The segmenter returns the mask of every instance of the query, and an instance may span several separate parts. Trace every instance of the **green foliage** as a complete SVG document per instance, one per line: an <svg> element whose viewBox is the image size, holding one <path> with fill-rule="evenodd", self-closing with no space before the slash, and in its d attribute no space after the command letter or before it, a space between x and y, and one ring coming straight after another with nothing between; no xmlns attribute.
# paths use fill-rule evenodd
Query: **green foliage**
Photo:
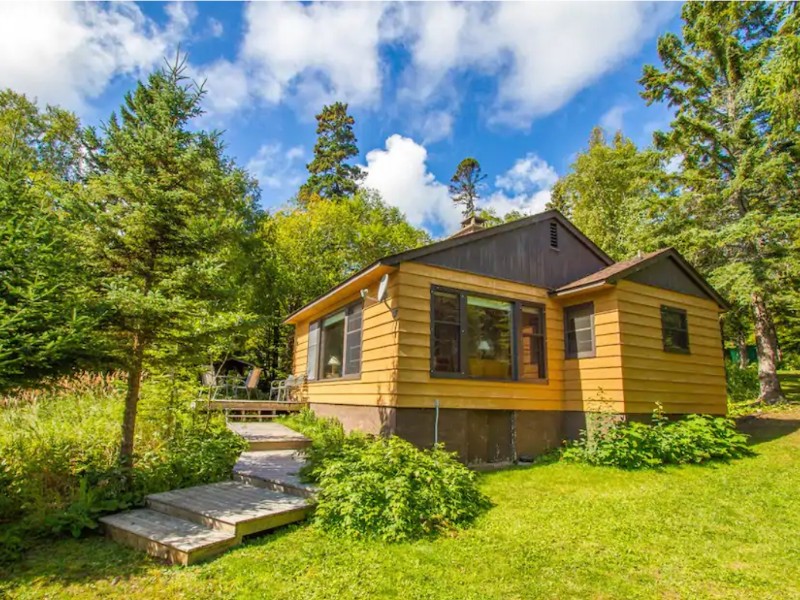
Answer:
<svg viewBox="0 0 800 600"><path fill-rule="evenodd" d="M339 200L353 195L357 192L359 183L366 175L358 166L347 164L347 160L358 155L357 140L353 131L355 120L348 112L348 104L339 102L330 105L324 106L321 112L316 116L318 137L314 149L314 159L306 166L310 174L308 181L301 187L299 195L304 202L315 196L319 198Z"/></svg>
<svg viewBox="0 0 800 600"><path fill-rule="evenodd" d="M64 197L72 193L77 184L80 141L80 129L76 116L51 106L42 112L28 99L9 90L0 90L0 333L0 391L68 371L78 364L85 364L104 355L92 332L98 318L86 306L87 287L80 271L82 260L70 238L64 219ZM95 356L89 354L87 347L93 348Z"/></svg>
<svg viewBox="0 0 800 600"><path fill-rule="evenodd" d="M389 438L370 436L355 432L346 435L340 422L331 418L319 418L309 409L283 419L283 423L310 438L313 445L304 451L307 462L300 474L306 479L320 484L314 521L330 532L356 537L380 539L393 542L413 539L467 525L489 506L488 500L478 489L475 474L457 461L454 455L439 447L429 450L421 450L395 435Z"/></svg>
<svg viewBox="0 0 800 600"><path fill-rule="evenodd" d="M603 424L581 431L581 437L563 450L562 457L568 461L600 466L610 466L623 469L638 469L655 468L667 465L702 463L715 460L726 460L752 455L747 443L747 436L736 431L735 423L730 419L700 415L689 415L679 420L671 421L664 416L660 406L653 413L651 425L634 421L626 422L617 415L597 415Z"/></svg>
<svg viewBox="0 0 800 600"><path fill-rule="evenodd" d="M94 529L101 514L143 504L146 494L227 479L238 456L245 448L245 442L226 428L222 418L200 419L188 407L197 390L180 392L178 402L164 401L165 384L155 377L145 383L142 418L137 437L138 450L130 480L118 463L120 424L124 401L124 382L117 378L96 378L85 376L60 382L51 390L44 390L28 401L0 409L0 523L6 523L11 531L6 534L7 554L14 554L15 539L49 533L69 533L79 536L85 529Z"/></svg>
<svg viewBox="0 0 800 600"><path fill-rule="evenodd" d="M615 260L622 260L632 257L639 251L651 251L659 248L659 239L653 236L651 215L659 210L660 196L667 186L667 177L663 169L660 156L652 150L639 150L631 140L617 132L611 144L607 143L603 131L598 127L592 131L587 150L579 154L570 167L570 172L554 185L551 206L558 209L574 222L576 226Z"/></svg>
<svg viewBox="0 0 800 600"><path fill-rule="evenodd" d="M727 360L725 365L727 389L728 399L737 402L756 400L759 394L759 383L757 366L753 365L743 368Z"/></svg>
<svg viewBox="0 0 800 600"><path fill-rule="evenodd" d="M473 216L475 210L475 204L479 197L479 191L483 181L486 179L486 175L482 173L481 167L479 163L475 158L467 157L460 162L454 174L451 179L449 187L449 192L454 203L463 205L463 213L465 217Z"/></svg>
<svg viewBox="0 0 800 600"><path fill-rule="evenodd" d="M467 525L489 506L489 501L477 487L475 474L440 447L422 451L399 437L393 436L387 439L379 437L346 442L337 455L327 456L319 472L320 489L315 512L315 522L328 531L357 537L374 538L395 542L415 539Z"/></svg>

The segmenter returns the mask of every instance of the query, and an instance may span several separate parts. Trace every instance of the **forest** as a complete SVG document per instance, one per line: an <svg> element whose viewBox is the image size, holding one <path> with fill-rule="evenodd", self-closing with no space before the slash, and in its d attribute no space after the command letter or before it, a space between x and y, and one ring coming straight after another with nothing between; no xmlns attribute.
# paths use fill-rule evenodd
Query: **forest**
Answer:
<svg viewBox="0 0 800 600"><path fill-rule="evenodd" d="M204 366L225 356L239 356L263 367L268 381L290 373L291 331L281 323L288 314L378 258L431 242L429 234L410 225L402 213L361 184L365 175L355 163L359 150L347 104L336 101L317 114L317 140L307 179L283 208L264 210L256 180L226 152L224 134L199 126L206 94L203 84L190 79L180 54L137 84L98 128L83 125L75 114L8 89L0 91L0 399L8 405L79 373L113 377L126 397L118 459L124 469L134 464L138 402L148 381L190 386ZM663 34L658 41L660 64L646 66L638 83L645 102L666 104L674 115L669 128L655 133L652 145L639 148L621 131L608 135L599 127L588 133L588 143L553 189L551 207L561 211L617 261L666 246L675 246L731 303L721 322L726 346L739 352L730 377L758 385L753 393L764 403L781 403L785 396L776 372L780 367L800 368L800 12L790 3L686 4L681 34ZM492 215L481 208L479 161L469 157L458 166L451 188L453 200L497 223L523 215ZM747 365L748 346L756 346L757 365Z"/></svg>

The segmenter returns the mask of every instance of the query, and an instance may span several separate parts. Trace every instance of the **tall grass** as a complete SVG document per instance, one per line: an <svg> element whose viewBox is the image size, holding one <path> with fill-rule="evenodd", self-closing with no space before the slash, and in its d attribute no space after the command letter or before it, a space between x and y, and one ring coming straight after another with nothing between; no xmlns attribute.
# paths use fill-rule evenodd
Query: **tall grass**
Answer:
<svg viewBox="0 0 800 600"><path fill-rule="evenodd" d="M245 444L240 438L227 430L220 417L208 418L195 414L190 408L195 386L190 379L152 376L144 383L137 429L135 466L129 477L117 466L124 398L124 381L119 377L84 374L7 400L0 412L0 529L0 561L18 552L21 538L70 532L75 535L96 527L96 519L104 513L142 504L149 493L226 479Z"/></svg>

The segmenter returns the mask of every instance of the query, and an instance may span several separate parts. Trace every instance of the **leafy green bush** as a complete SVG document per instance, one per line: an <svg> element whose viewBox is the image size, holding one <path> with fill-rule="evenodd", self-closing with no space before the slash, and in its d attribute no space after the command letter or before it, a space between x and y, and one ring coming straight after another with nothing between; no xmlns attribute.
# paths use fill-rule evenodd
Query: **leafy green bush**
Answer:
<svg viewBox="0 0 800 600"><path fill-rule="evenodd" d="M753 454L747 444L747 436L736 431L735 424L731 419L693 414L673 422L667 419L659 406L654 412L651 423L627 422L619 419L617 415L602 415L592 418L604 420L604 426L588 426L578 439L563 450L562 457L568 461L630 469L654 468L670 464L702 463L713 460L727 460Z"/></svg>
<svg viewBox="0 0 800 600"><path fill-rule="evenodd" d="M50 533L71 533L76 536L97 526L97 518L103 514L142 504L146 494L227 479L238 456L246 447L244 440L227 429L221 417L201 418L188 409L190 397L182 396L179 402L165 403L160 385L151 380L147 383L142 400L143 408L137 431L135 466L128 482L117 462L124 393L120 381L99 382L93 379L87 383L71 380L29 402L0 408L0 525L9 530L0 539L0 560L19 554L19 538Z"/></svg>
<svg viewBox="0 0 800 600"><path fill-rule="evenodd" d="M336 533L392 541L408 540L467 525L489 506L489 501L478 488L475 474L442 449L420 450L408 442L395 436L388 438L360 436L346 440L339 452L327 456L319 469L320 490L314 520L325 529Z"/></svg>
<svg viewBox="0 0 800 600"><path fill-rule="evenodd" d="M758 367L754 364L749 365L745 368L741 368L736 364L730 361L726 361L725 366L728 398L734 402L752 401L758 399L760 392L760 388L758 374Z"/></svg>

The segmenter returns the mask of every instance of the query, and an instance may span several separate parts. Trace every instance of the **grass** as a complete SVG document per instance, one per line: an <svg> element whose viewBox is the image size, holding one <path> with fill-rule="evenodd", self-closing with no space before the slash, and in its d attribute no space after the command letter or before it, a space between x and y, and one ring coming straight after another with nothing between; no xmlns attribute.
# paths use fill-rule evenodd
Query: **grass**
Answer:
<svg viewBox="0 0 800 600"><path fill-rule="evenodd" d="M336 539L307 526L296 526L252 540L209 563L187 568L169 567L98 537L54 542L30 551L24 560L0 572L0 594L15 598L68 597L93 598L182 598L596 598L800 598L800 500L800 410L759 417L748 422L758 456L730 463L703 467L670 468L662 472L630 472L555 463L482 475L482 487L496 505L470 529L448 538L396 545Z"/></svg>
<svg viewBox="0 0 800 600"><path fill-rule="evenodd" d="M169 566L96 536L61 540L33 548L22 561L0 569L0 598L284 598L294 600L324 598L482 599L547 598L800 598L800 407L764 414L744 422L758 456L729 463L665 469L659 472L630 472L560 463L543 464L481 475L481 486L495 504L472 528L449 537L404 544L354 541L332 537L309 526L293 526L251 540L208 563L186 568ZM800 377L792 377L787 389L794 383L800 387Z"/></svg>

